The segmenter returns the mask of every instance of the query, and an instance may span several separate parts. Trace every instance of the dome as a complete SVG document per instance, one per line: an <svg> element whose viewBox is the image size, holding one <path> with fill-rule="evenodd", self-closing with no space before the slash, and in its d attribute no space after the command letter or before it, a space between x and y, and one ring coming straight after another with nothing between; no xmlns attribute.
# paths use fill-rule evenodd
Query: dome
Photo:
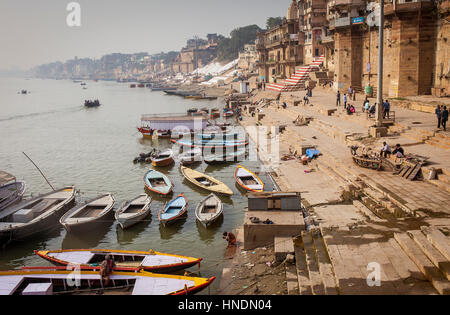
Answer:
<svg viewBox="0 0 450 315"><path fill-rule="evenodd" d="M298 8L296 0L293 0L290 5L287 12L287 20L294 20L298 19Z"/></svg>

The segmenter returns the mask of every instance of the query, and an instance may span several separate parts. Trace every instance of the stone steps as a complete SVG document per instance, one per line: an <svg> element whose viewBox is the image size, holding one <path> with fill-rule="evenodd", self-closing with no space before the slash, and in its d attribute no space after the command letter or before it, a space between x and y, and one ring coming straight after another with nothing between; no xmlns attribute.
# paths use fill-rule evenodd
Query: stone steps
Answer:
<svg viewBox="0 0 450 315"><path fill-rule="evenodd" d="M335 295L340 294L334 273L333 268L320 231L316 229L311 231L303 231L301 236L295 238L294 243L299 294L304 295Z"/></svg>
<svg viewBox="0 0 450 315"><path fill-rule="evenodd" d="M406 233L394 233L394 238L403 250L416 265L423 274L431 283L436 290L442 295L450 295L450 283L447 278L442 272L440 268L442 267L446 270L448 264L439 264L443 256L441 252L439 256L438 248L433 248L431 243L420 236L421 231L410 231ZM438 262L437 267L432 261Z"/></svg>

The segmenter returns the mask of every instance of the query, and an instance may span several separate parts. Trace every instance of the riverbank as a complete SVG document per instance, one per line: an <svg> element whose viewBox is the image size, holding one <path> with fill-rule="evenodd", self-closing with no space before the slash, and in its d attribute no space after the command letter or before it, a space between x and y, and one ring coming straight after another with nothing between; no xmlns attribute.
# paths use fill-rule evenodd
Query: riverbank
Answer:
<svg viewBox="0 0 450 315"><path fill-rule="evenodd" d="M340 108L336 108L334 95L329 91L314 88L309 105L302 106L303 92L283 93L279 99L276 93L261 91L252 95L251 102L265 101L255 108L259 116L243 111L242 126L285 126L285 130L280 134L280 156L290 156L289 160L281 161L275 172L275 179L282 190L301 191L304 204L308 208L313 226L312 232L299 231L300 238L293 240L296 260L293 274L291 265L286 264L284 275L280 274L279 283L287 283L287 293L295 294L442 294L448 291L447 269L436 263L435 255L445 262L448 258L434 247L432 233L447 242L450 224L448 168L448 149L441 146L450 139L448 134L433 128L433 115L394 106L396 121L389 129L388 137L380 139L368 137L368 127L374 123L358 109L355 115L349 116ZM384 139L391 144L400 143L410 152L423 155L431 155L427 166L422 167L422 180L411 181L384 171L379 172L354 166L348 146L353 145L367 146L376 149ZM225 267L221 287L226 287L226 282L244 272L248 263L238 250L235 258ZM306 147L314 147L321 152L320 156L305 166L299 160L301 150ZM381 286L368 286L367 281L370 272L368 268L370 263L376 263L380 268ZM427 180L431 167L437 169L439 176L435 179ZM437 252L424 252L423 248L431 248ZM284 102L288 103L286 109L279 106ZM361 95L354 104L358 103L363 101ZM279 292L283 292L285 286L281 285ZM227 272L233 274L225 278ZM239 293L232 290L230 294Z"/></svg>

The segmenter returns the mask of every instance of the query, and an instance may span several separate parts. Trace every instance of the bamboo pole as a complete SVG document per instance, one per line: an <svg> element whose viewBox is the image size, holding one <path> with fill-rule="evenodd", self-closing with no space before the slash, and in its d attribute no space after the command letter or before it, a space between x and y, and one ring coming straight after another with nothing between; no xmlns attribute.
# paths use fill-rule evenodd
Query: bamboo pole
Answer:
<svg viewBox="0 0 450 315"><path fill-rule="evenodd" d="M52 189L54 191L55 191L54 187L53 187L45 176L39 168L28 155L24 152L22 152L30 161L38 170L40 173L44 178L48 184Z"/></svg>

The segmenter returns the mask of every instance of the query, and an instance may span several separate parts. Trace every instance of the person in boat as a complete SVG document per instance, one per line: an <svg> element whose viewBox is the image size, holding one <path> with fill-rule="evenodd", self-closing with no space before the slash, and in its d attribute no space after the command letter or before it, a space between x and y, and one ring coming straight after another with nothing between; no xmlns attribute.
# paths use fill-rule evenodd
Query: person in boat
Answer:
<svg viewBox="0 0 450 315"><path fill-rule="evenodd" d="M387 155L391 155L391 149L389 145L385 142L383 142L383 146L381 151L380 154L382 158L384 156L386 158L389 156Z"/></svg>
<svg viewBox="0 0 450 315"><path fill-rule="evenodd" d="M397 157L400 158L404 157L404 150L401 146L400 144L396 144L396 147L392 153L393 154Z"/></svg>
<svg viewBox="0 0 450 315"><path fill-rule="evenodd" d="M108 254L107 256L106 254L105 260L101 263L100 268L100 274L104 283L104 287L107 287L109 283L110 279L110 275L111 275L115 266L114 260L110 258L112 257Z"/></svg>
<svg viewBox="0 0 450 315"><path fill-rule="evenodd" d="M234 234L230 232L224 232L223 235L223 239L224 239L228 242L228 246L232 246L236 244L236 238Z"/></svg>

